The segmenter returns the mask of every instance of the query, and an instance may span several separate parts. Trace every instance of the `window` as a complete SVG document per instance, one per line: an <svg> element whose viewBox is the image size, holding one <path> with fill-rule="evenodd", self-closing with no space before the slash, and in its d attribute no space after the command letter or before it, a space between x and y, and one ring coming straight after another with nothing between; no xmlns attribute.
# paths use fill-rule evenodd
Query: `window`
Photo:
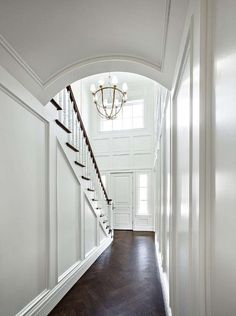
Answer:
<svg viewBox="0 0 236 316"><path fill-rule="evenodd" d="M123 106L121 113L118 114L117 118L113 120L109 120L101 118L100 119L101 124L100 125L100 130L103 131L116 131L132 129L137 129L144 128L144 101L145 100L142 99L138 100L134 100L126 102Z"/></svg>
<svg viewBox="0 0 236 316"><path fill-rule="evenodd" d="M138 208L137 213L140 214L147 215L148 213L148 174L144 173L138 175L138 186L137 190L138 202Z"/></svg>

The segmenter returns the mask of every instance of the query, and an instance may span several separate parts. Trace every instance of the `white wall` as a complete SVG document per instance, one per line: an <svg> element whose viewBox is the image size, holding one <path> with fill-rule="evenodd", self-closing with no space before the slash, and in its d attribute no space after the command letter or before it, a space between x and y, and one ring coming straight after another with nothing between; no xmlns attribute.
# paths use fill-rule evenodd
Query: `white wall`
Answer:
<svg viewBox="0 0 236 316"><path fill-rule="evenodd" d="M214 1L209 1L209 17L211 30L212 40L209 44L209 51L211 43L213 52L212 56L213 84L208 89L212 88L212 133L211 137L212 150L212 154L209 165L212 169L211 196L211 212L210 216L211 232L211 246L212 250L209 254L212 268L211 279L211 309L209 315L216 316L224 315L231 316L236 315L236 302L235 298L236 286L236 253L235 249L236 235L236 150L235 142L236 138L236 109L235 105L236 91L235 87L236 77L236 38L235 34L236 22L235 14L236 10L236 2L231 0L221 1L218 0Z"/></svg>
<svg viewBox="0 0 236 316"><path fill-rule="evenodd" d="M48 281L47 277L48 271L48 246L47 242L48 228L48 214L47 201L48 181L47 176L48 146L48 126L47 121L30 108L1 89L0 94L1 109L0 122L1 147L0 180L1 195L0 202L0 258L0 282L1 286L0 293L0 315L14 315L32 300L45 291L48 287Z"/></svg>
<svg viewBox="0 0 236 316"><path fill-rule="evenodd" d="M205 71L203 63L205 59L205 36L206 32L205 18L206 12L205 1L194 0L190 4L176 69L175 83L172 90L171 99L164 112L162 126L159 143L160 149L157 159L156 178L160 188L156 195L157 205L157 248L159 252L159 260L162 266L162 278L167 308L167 312L175 316L197 316L206 315L205 258L205 225L204 221L205 213L205 190L204 184L205 178L204 125L205 119L204 115L205 111L204 105L205 92L204 88L205 80Z"/></svg>
<svg viewBox="0 0 236 316"><path fill-rule="evenodd" d="M190 96L177 91L177 98L180 97L181 106L190 106L190 131L185 130L185 135L189 135L190 139L181 144L180 159L185 159L189 157L189 170L179 169L178 158L178 136L182 128L178 124L178 103L173 97L172 118L172 193L171 202L172 206L171 233L171 258L170 263L171 271L169 287L170 291L170 304L173 315L197 315L218 316L223 315L234 316L236 312L235 293L236 289L235 248L236 235L235 230L235 208L236 202L235 195L236 179L235 138L236 133L235 124L236 120L235 101L236 56L235 19L236 1L196 1L190 6L188 27L192 18L192 29L190 33L190 58L191 58L189 78L190 82ZM180 183L175 181L181 176L189 190L189 199L179 192ZM178 199L183 206L188 201L187 212L182 208L178 213ZM179 64L178 73L185 68ZM183 109L180 113L183 117L186 113ZM177 84L181 81L181 77L177 77ZM180 141L183 142L185 136L183 134ZM180 55L183 59L185 49ZM184 212L188 217L184 221ZM189 144L189 148L182 148ZM185 161L184 168L188 165ZM185 119L184 124L189 121ZM186 84L186 79L182 84Z"/></svg>
<svg viewBox="0 0 236 316"><path fill-rule="evenodd" d="M88 96L82 102L91 108L90 115L90 130L91 140L99 167L103 171L127 170L147 168L151 169L153 167L154 153L154 115L154 107L157 101L157 84L153 81L144 77L133 74L125 73L114 73L119 79L121 85L123 81L128 83L128 100L133 100L144 99L144 129L139 129L108 132L100 132L100 120L94 104L93 105L91 94L89 90L89 84L92 82L96 83L98 76L91 77L86 80L83 86L87 86Z"/></svg>
<svg viewBox="0 0 236 316"><path fill-rule="evenodd" d="M168 313L177 316L219 316L223 315L232 316L236 315L235 293L236 289L235 248L236 235L235 230L236 217L235 213L236 163L235 145L236 131L235 89L236 67L236 54L235 19L236 5L235 1L191 1L177 67L176 80L172 93L171 118L171 152L169 152L169 142L168 131L169 111L167 106L163 119L161 136L159 141L160 149L156 165L156 182L161 186L156 195L157 207L157 248L159 252L159 260L162 266L162 278ZM170 198L166 200L168 185L169 166L168 155L171 160L171 193ZM168 227L170 227L169 262L168 261ZM170 220L168 220L168 205L171 205L170 212Z"/></svg>
<svg viewBox="0 0 236 316"><path fill-rule="evenodd" d="M57 204L58 202L57 211L57 223L58 245L58 274L59 278L75 263L80 260L81 256L80 241L80 232L81 226L80 222L81 210L80 191L81 189L78 180L66 159L63 150L59 144L57 144Z"/></svg>
<svg viewBox="0 0 236 316"><path fill-rule="evenodd" d="M0 315L9 316L16 315L47 315L50 311L112 241L101 222L100 215L96 209L98 202L92 202L92 195L87 190L87 184L81 182L82 168L75 166L76 154L65 145L68 140L68 134L58 127L54 121L58 114L55 108L51 105L44 107L4 70L0 67L0 141L1 145L0 166L0 273ZM103 211L108 212L108 206L103 206Z"/></svg>
<svg viewBox="0 0 236 316"><path fill-rule="evenodd" d="M190 203L192 186L191 181L191 146L190 134L191 122L190 123L191 115L191 86L190 71L191 63L190 54L187 53L184 61L183 62L183 67L175 98L173 100L174 109L173 110L175 117L174 119L175 123L175 148L173 169L175 170L175 175L173 178L173 185L175 188L175 230L176 228L175 241L175 280L176 284L174 289L175 293L176 314L186 316L190 314L191 310L191 296L190 298L191 280L191 264L190 260L191 256L191 250L190 246L191 240L191 229L190 225L191 221L191 207Z"/></svg>

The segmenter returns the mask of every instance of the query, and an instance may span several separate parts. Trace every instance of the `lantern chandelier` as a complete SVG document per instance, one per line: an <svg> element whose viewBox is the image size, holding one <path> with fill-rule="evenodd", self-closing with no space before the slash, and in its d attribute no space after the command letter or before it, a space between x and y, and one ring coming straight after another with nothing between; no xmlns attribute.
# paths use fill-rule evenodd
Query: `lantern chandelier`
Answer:
<svg viewBox="0 0 236 316"><path fill-rule="evenodd" d="M100 116L109 120L112 120L116 118L118 114L121 110L124 104L127 100L127 92L128 88L127 83L122 83L122 90L117 86L118 80L116 76L111 77L109 73L108 80L100 79L98 82L98 88L95 84L91 84L90 89L93 96L93 101L95 104L98 112Z"/></svg>

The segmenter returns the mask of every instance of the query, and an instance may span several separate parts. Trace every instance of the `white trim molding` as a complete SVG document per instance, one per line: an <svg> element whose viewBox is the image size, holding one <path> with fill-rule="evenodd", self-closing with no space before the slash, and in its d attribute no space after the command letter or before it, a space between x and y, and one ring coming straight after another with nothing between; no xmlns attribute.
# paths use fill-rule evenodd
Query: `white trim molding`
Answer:
<svg viewBox="0 0 236 316"><path fill-rule="evenodd" d="M104 251L105 249L109 247L112 242L111 237L105 241L98 247L94 249L86 258L85 260L73 266L73 269L70 270L58 284L57 286L50 290L44 292L36 298L38 299L32 301L29 305L17 314L17 316L31 316L35 315L42 316L46 316L58 303L63 297L71 288L82 276L96 260Z"/></svg>

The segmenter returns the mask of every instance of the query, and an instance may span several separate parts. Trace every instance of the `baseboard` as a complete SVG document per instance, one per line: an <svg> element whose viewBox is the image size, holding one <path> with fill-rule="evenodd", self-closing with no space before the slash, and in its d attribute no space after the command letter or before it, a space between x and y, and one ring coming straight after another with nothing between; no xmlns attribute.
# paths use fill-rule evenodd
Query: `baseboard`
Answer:
<svg viewBox="0 0 236 316"><path fill-rule="evenodd" d="M133 229L133 231L149 231L154 232L154 228L151 226L134 226Z"/></svg>
<svg viewBox="0 0 236 316"><path fill-rule="evenodd" d="M160 277L162 290L164 302L166 315L169 316L173 316L172 313L169 303L169 284L166 273L164 273L162 266L161 254L160 254L159 250L159 246L157 241L155 240L156 257L158 266L159 268Z"/></svg>
<svg viewBox="0 0 236 316"><path fill-rule="evenodd" d="M45 316L49 314L49 313L58 303L65 295L71 288L82 276L96 260L103 252L112 242L112 238L107 238L101 245L92 252L82 261L76 265L74 269L63 278L53 289L49 290L43 295L41 297L37 302L33 301L20 312L16 316L31 316L35 315L40 316Z"/></svg>

